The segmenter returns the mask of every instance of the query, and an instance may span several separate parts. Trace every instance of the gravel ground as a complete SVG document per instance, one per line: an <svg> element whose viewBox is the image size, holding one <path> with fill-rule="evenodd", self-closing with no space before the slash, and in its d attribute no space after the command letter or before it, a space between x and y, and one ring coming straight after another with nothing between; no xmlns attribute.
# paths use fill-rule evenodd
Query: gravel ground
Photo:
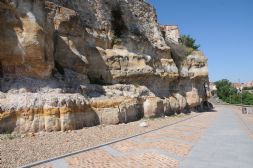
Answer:
<svg viewBox="0 0 253 168"><path fill-rule="evenodd" d="M197 113L192 113L187 115L183 115L183 114L171 117L160 118L152 119L145 119L138 121L126 124L103 126L102 125L94 127L86 128L79 130L63 132L55 132L49 133L43 132L34 134L22 135L9 135L11 134L0 135L0 167L15 167L23 165L37 161L46 159L54 157L68 153L107 142L117 139L154 129L190 117L197 115ZM145 120L149 125L146 127L140 127L139 124Z"/></svg>

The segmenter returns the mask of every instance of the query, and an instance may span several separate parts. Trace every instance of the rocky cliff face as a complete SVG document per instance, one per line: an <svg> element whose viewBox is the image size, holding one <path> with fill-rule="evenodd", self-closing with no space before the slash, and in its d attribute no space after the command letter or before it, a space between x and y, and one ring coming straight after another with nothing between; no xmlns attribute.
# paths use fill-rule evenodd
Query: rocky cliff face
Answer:
<svg viewBox="0 0 253 168"><path fill-rule="evenodd" d="M178 43L179 32L177 27L160 26L157 22L156 13L152 6L143 1L125 0L71 0L43 0L39 1L29 0L0 0L0 60L1 91L0 100L0 132L9 131L25 132L52 131L75 129L100 124L115 124L138 120L144 116L148 117L159 116L188 111L192 108L199 107L206 99L204 85L208 80L207 60L201 52L197 51L191 52Z"/></svg>

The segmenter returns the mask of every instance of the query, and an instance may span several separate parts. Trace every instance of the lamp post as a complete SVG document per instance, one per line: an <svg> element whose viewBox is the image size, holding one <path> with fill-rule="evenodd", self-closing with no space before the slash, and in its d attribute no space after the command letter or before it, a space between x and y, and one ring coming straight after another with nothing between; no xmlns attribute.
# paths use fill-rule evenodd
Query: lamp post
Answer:
<svg viewBox="0 0 253 168"><path fill-rule="evenodd" d="M242 97L243 91L241 87L241 97L240 95L241 102L241 106L243 106L243 102Z"/></svg>
<svg viewBox="0 0 253 168"><path fill-rule="evenodd" d="M245 111L247 111L246 108L243 107L243 98L242 100L243 96L242 98L243 94L243 88L241 83L239 79L240 87L240 94L241 92L240 96L241 108L243 114L248 112Z"/></svg>
<svg viewBox="0 0 253 168"><path fill-rule="evenodd" d="M231 99L232 90L233 89L229 88L229 95L230 101L229 101L231 105L232 100Z"/></svg>

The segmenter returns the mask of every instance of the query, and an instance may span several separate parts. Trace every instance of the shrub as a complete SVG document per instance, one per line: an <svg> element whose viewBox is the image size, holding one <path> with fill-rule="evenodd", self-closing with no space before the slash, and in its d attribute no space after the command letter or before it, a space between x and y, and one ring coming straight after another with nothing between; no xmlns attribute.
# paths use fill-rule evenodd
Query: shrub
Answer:
<svg viewBox="0 0 253 168"><path fill-rule="evenodd" d="M201 45L196 44L196 40L191 37L188 35L181 35L180 39L179 40L180 43L187 47L191 48L195 50L198 50L200 46Z"/></svg>
<svg viewBox="0 0 253 168"><path fill-rule="evenodd" d="M239 104L244 103L242 104L249 105L253 105L253 94L250 93L246 91L241 93L237 93L239 92L233 87L232 88L232 84L229 80L225 79L222 79L222 80L215 82L217 89L217 91L216 92L218 97L225 102L233 104ZM241 101L242 98L242 102Z"/></svg>

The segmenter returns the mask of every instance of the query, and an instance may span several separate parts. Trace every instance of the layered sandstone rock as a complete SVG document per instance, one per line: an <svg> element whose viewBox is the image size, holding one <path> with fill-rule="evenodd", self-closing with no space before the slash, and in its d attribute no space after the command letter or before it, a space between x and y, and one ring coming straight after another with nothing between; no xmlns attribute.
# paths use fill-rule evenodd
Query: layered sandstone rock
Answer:
<svg viewBox="0 0 253 168"><path fill-rule="evenodd" d="M147 117L153 117L162 116L164 113L164 104L162 100L160 98L156 97L147 97L144 103L143 102L144 116Z"/></svg>
<svg viewBox="0 0 253 168"><path fill-rule="evenodd" d="M169 39L177 43L179 42L180 34L180 32L178 26L172 25L163 25L162 27L161 25L161 30L163 35L165 39Z"/></svg>
<svg viewBox="0 0 253 168"><path fill-rule="evenodd" d="M34 2L30 1L1 1L0 22L1 26L0 31L0 60L2 75L7 76L27 76L45 78L50 76L54 65L53 50L53 40L52 38L54 29L53 28L49 17L44 5L44 1L38 1Z"/></svg>
<svg viewBox="0 0 253 168"><path fill-rule="evenodd" d="M193 51L193 50L182 45L177 42L180 36L179 34L174 32L179 32L178 27L168 26L161 26L161 31L163 32L165 40L167 45L170 46L171 50L172 57L176 64L178 68L180 78L179 79L177 84L178 88L178 92L186 98L187 105L191 108L198 106L202 102L207 100L208 90L209 89L205 87L208 83L208 70L207 59L202 52L198 51ZM171 30L172 28L172 32L170 32Z"/></svg>
<svg viewBox="0 0 253 168"><path fill-rule="evenodd" d="M179 31L178 26L160 26L157 22L156 13L152 6L143 1L127 0L71 0L43 0L39 1L27 0L18 1L12 0L0 0L0 60L0 76L1 80L0 109L0 132L12 131L23 132L54 131L75 129L102 124L112 124L125 123L138 120L143 117L154 117L184 112L196 107L206 100L206 90L204 86L208 79L207 59L201 52L189 50L178 43Z"/></svg>

